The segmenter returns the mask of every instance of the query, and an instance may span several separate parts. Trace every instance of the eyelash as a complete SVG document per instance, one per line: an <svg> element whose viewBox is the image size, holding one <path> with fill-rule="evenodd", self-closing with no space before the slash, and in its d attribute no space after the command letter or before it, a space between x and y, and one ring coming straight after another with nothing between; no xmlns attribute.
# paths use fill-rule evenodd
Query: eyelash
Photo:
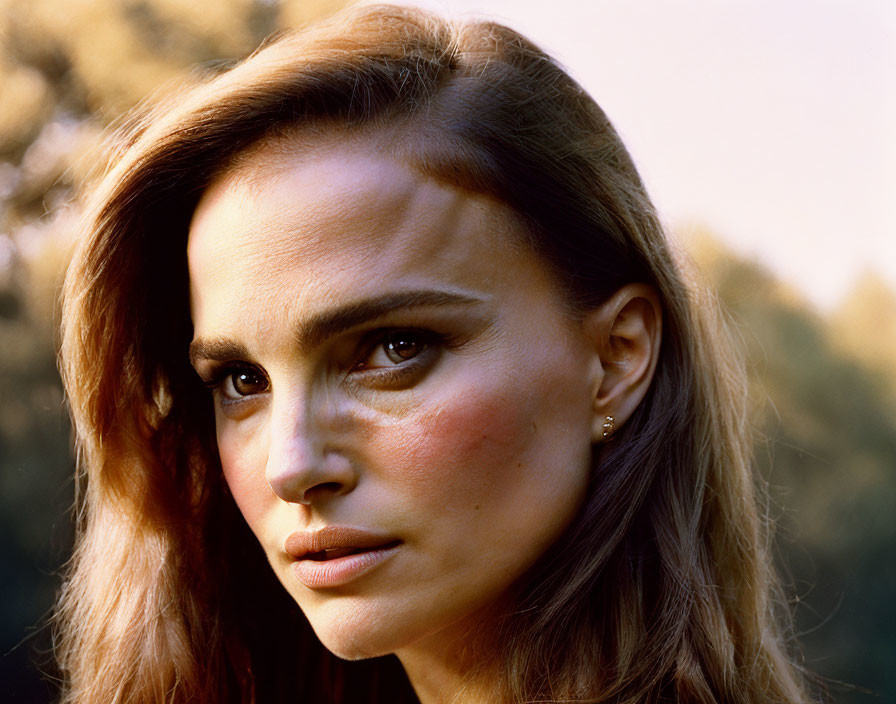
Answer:
<svg viewBox="0 0 896 704"><path fill-rule="evenodd" d="M369 380L370 385L400 387L428 368L437 360L433 357L452 344L448 337L429 330L414 328L383 328L372 331L364 336L359 345L360 352L355 355L356 361L347 367L346 376L361 375L361 383L365 385L363 380ZM413 336L422 346L421 352L402 362L390 366L378 367L364 367L371 357L386 345L389 337L403 334ZM267 375L257 366L245 363L223 363L213 370L210 378L203 380L203 386L213 392L219 391L229 378L243 371L267 380ZM249 400L260 394L250 394L236 398L224 396L222 402L231 404L240 403Z"/></svg>

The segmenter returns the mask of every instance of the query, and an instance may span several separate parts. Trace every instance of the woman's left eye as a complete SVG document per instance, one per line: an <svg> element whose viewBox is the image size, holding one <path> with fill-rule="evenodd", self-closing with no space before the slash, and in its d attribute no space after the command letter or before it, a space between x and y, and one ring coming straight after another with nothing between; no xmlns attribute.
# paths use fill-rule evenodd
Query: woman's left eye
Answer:
<svg viewBox="0 0 896 704"><path fill-rule="evenodd" d="M370 337L359 362L354 366L354 371L379 370L386 370L402 366L417 366L430 356L437 346L437 338L432 332L410 329L378 331L374 336Z"/></svg>

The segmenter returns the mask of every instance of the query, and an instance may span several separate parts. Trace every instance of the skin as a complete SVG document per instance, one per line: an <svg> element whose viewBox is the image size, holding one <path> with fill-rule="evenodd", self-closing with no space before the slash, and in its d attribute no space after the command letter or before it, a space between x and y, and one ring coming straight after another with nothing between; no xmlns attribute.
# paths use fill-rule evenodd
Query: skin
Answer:
<svg viewBox="0 0 896 704"><path fill-rule="evenodd" d="M645 388L655 363L655 349L637 343L659 336L658 304L630 292L596 316L573 318L545 265L516 237L514 216L501 203L439 184L371 148L334 143L325 149L284 154L283 145L258 146L205 192L191 224L188 248L194 339L191 354L196 371L214 387L217 438L223 471L234 498L283 585L301 607L324 645L339 656L352 659L397 653L423 702L445 701L461 684L473 658L488 673L489 663L463 646L487 634L512 586L569 526L582 502L600 424L615 402L618 428ZM401 541L393 557L345 586L312 590L297 580L283 544L291 533L332 525L357 527ZM322 330L320 323L366 301L400 297L410 291L429 293ZM488 700L488 685L468 688L469 700ZM624 345L612 343L614 325L628 336ZM399 339L406 358L383 348Z"/></svg>

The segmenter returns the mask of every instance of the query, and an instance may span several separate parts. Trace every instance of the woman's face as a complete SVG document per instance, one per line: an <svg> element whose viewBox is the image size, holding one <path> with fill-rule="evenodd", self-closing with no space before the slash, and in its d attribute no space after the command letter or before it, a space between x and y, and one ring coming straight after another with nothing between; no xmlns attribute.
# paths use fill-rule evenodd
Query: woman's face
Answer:
<svg viewBox="0 0 896 704"><path fill-rule="evenodd" d="M281 582L302 608L322 642L337 655L355 659L447 642L488 619L507 590L562 534L582 502L590 466L593 391L602 371L587 333L564 309L562 297L544 265L514 234L515 221L504 205L439 184L376 151L335 145L309 155L283 156L283 145L259 147L205 192L191 225L188 250L194 339L190 354L199 375L213 387L218 446L226 482Z"/></svg>

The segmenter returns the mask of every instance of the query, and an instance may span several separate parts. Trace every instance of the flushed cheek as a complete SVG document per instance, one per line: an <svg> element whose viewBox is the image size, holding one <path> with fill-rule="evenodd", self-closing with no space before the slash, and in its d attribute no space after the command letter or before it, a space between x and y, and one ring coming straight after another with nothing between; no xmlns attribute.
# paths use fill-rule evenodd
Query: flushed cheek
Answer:
<svg viewBox="0 0 896 704"><path fill-rule="evenodd" d="M524 466L538 429L525 401L481 391L466 390L427 409L419 410L379 434L372 450L373 455L387 460L381 471L389 473L389 482L403 485L409 498L418 506L431 504L443 511L477 511L488 496L505 487Z"/></svg>

